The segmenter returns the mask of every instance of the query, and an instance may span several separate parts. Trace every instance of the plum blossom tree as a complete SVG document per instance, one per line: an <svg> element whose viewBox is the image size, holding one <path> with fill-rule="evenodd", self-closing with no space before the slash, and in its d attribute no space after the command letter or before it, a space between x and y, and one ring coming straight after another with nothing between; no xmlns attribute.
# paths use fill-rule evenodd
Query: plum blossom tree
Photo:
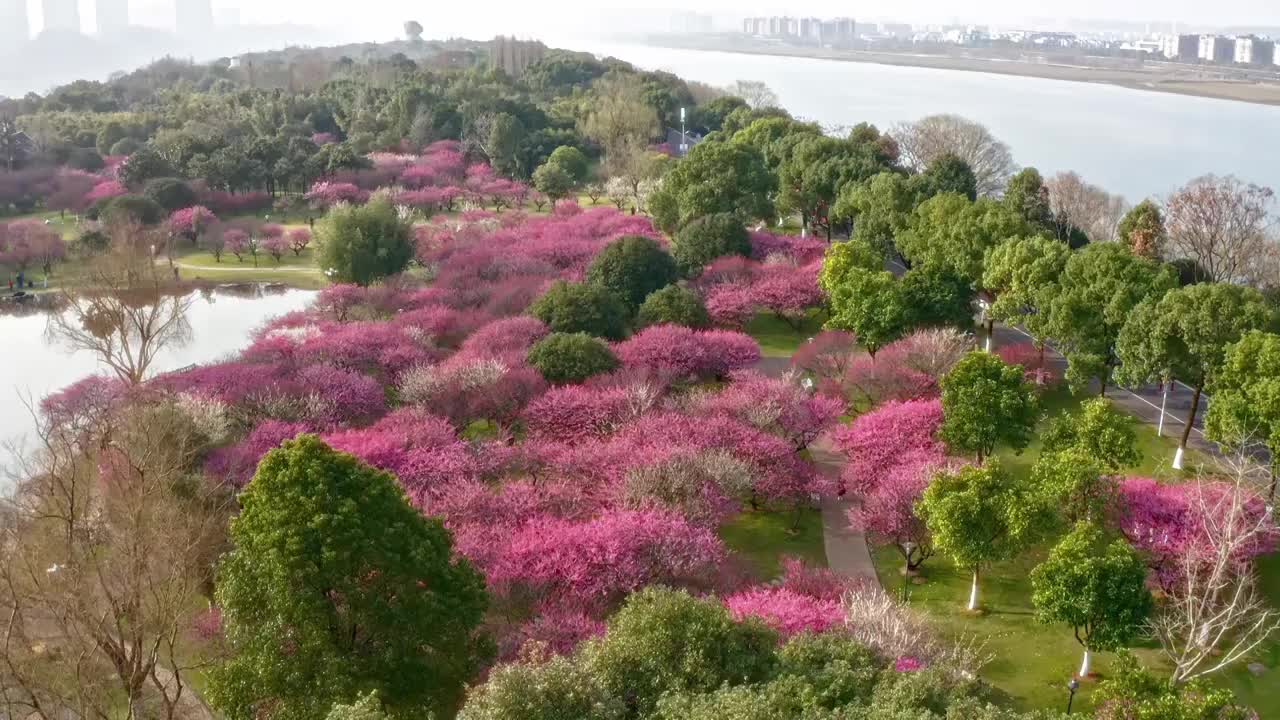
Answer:
<svg viewBox="0 0 1280 720"><path fill-rule="evenodd" d="M228 228L222 234L222 247L224 251L232 254L236 257L237 261L242 263L245 255L249 253L251 242L250 234L246 231L238 228Z"/></svg>
<svg viewBox="0 0 1280 720"><path fill-rule="evenodd" d="M302 252L310 245L312 238L312 234L310 230L306 228L295 228L289 230L286 234L286 238L290 249L294 252L295 257L300 256Z"/></svg>
<svg viewBox="0 0 1280 720"><path fill-rule="evenodd" d="M193 245L197 243L204 232L219 220L214 213L204 206L197 205L174 211L169 218L169 226L172 231L188 239Z"/></svg>
<svg viewBox="0 0 1280 720"><path fill-rule="evenodd" d="M744 370L732 373L730 386L719 392L703 393L696 398L694 408L696 412L723 413L736 417L754 426L782 437L792 443L798 450L802 450L835 423L844 408L840 400L820 395L811 395L800 385L798 376L768 377L756 371Z"/></svg>
<svg viewBox="0 0 1280 720"><path fill-rule="evenodd" d="M716 330L696 331L682 326L658 325L647 328L629 339L615 345L615 353L626 367L642 369L676 380L710 379L726 377L731 371L749 367L760 359L759 345L751 338L738 332Z"/></svg>

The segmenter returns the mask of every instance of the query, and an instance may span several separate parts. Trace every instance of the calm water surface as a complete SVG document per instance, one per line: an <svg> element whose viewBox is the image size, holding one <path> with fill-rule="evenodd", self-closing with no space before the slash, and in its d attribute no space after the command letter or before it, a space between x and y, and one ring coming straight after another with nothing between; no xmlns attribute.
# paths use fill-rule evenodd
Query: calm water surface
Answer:
<svg viewBox="0 0 1280 720"><path fill-rule="evenodd" d="M793 114L822 123L852 125L864 120L883 127L937 113L956 113L983 123L1011 147L1019 164L1037 167L1046 175L1073 169L1089 181L1136 202L1145 197L1166 195L1187 181L1204 173L1234 174L1248 181L1280 188L1280 107L1135 90L1113 86L982 73L823 60L681 50L602 43L594 46L576 42L565 46L624 59L645 68L669 70L685 78L723 87L739 79L765 81Z"/></svg>
<svg viewBox="0 0 1280 720"><path fill-rule="evenodd" d="M97 372L109 372L92 353L68 351L64 346L46 340L47 314L36 312L25 316L0 314L0 441L21 443L33 430L32 417L23 403L28 398L36 400L85 376ZM192 293L188 321L192 329L190 341L179 347L167 347L156 360L153 372L172 370L196 363L209 362L234 353L245 346L252 331L270 318L303 308L316 296L313 291L251 285L203 290ZM0 486L8 475L5 470L14 460L7 450L0 449Z"/></svg>

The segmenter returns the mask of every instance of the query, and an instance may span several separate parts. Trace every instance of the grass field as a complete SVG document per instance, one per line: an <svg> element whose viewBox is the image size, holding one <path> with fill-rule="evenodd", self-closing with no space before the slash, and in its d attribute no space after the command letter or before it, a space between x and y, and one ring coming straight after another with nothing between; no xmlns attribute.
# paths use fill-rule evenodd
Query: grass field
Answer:
<svg viewBox="0 0 1280 720"><path fill-rule="evenodd" d="M744 331L757 340L764 355L774 357L790 357L799 346L821 331L826 318L825 312L812 309L797 329L771 313L759 313L745 326Z"/></svg>
<svg viewBox="0 0 1280 720"><path fill-rule="evenodd" d="M807 508L799 511L798 523L796 512L744 512L720 528L719 534L729 548L743 556L756 576L763 580L773 579L781 573L780 559L785 556L796 556L817 567L827 567L821 514L817 509Z"/></svg>

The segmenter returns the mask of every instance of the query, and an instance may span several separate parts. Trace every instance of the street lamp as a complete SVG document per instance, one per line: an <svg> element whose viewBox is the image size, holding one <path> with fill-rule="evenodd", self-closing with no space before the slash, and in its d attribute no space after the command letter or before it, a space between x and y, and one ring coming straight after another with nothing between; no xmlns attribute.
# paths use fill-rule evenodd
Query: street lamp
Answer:
<svg viewBox="0 0 1280 720"><path fill-rule="evenodd" d="M802 387L807 393L812 394L815 389L815 384L812 378L806 377L802 379L800 383Z"/></svg>
<svg viewBox="0 0 1280 720"><path fill-rule="evenodd" d="M993 328L991 327L989 315L990 307L990 303L984 298L979 298L977 302L981 313L982 322L987 328L984 351L990 353L992 350L992 342Z"/></svg>
<svg viewBox="0 0 1280 720"><path fill-rule="evenodd" d="M906 603L908 599L908 592L910 579L911 555L915 548L915 544L911 541L906 541L903 546L906 557L903 574L902 602Z"/></svg>
<svg viewBox="0 0 1280 720"><path fill-rule="evenodd" d="M1069 681L1067 686L1069 691L1069 698L1066 711L1068 715L1071 713L1074 696L1080 685L1079 680L1073 676Z"/></svg>

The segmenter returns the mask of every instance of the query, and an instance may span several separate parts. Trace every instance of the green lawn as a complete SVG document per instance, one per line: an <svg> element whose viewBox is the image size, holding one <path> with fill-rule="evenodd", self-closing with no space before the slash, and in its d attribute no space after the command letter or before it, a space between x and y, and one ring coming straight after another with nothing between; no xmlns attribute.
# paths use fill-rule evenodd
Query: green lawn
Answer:
<svg viewBox="0 0 1280 720"><path fill-rule="evenodd" d="M280 262L265 254L259 254L256 265L252 256L244 255L242 261L230 254L224 254L219 262L208 252L188 252L177 257L183 277L188 280L207 280L217 282L277 282L305 288L322 288L329 283L316 266L313 248L308 248L296 257L291 251L282 256Z"/></svg>
<svg viewBox="0 0 1280 720"><path fill-rule="evenodd" d="M719 529L720 536L730 549L742 555L758 578L768 580L777 577L781 571L780 558L784 556L796 556L817 567L827 567L821 513L818 509L807 508L800 511L798 524L796 511L776 512L753 511L742 513Z"/></svg>
<svg viewBox="0 0 1280 720"><path fill-rule="evenodd" d="M911 586L910 603L926 612L949 637L977 637L994 657L982 674L1011 705L1025 709L1039 708L1058 709L1066 702L1065 683L1079 666L1081 649L1067 626L1038 624L1031 603L1030 571L1044 558L1050 542L1013 561L996 564L984 571L979 596L986 613L975 617L963 611L970 584L969 572L956 569L945 557L937 556L924 563L924 583ZM1240 700L1256 708L1264 718L1280 716L1280 637L1253 657L1272 668L1260 678L1250 675L1243 661L1218 677L1218 681L1232 688ZM1143 461L1129 472L1173 481L1191 476L1191 471L1173 471L1169 466L1177 438L1157 437L1153 428L1133 420ZM876 548L873 553L881 582L893 593L901 587L901 557L893 548ZM1019 455L1005 448L995 454L1005 466L1018 473L1028 472L1041 452L1039 437ZM1269 556L1259 566L1264 591L1280 607L1280 555ZM1085 399L1060 388L1049 391L1042 399L1047 418L1071 410ZM1160 667L1161 659L1154 645L1147 641L1134 649L1141 659L1152 667ZM1115 655L1097 653L1093 663L1096 671L1105 678ZM1085 709L1091 706L1089 695L1094 683L1085 683L1076 698L1077 708ZM1191 455L1188 468L1205 462L1203 456Z"/></svg>
<svg viewBox="0 0 1280 720"><path fill-rule="evenodd" d="M821 331L826 318L825 313L820 310L811 310L798 327L794 327L772 313L759 313L745 326L744 331L758 341L764 356L781 357L790 357L800 345Z"/></svg>

